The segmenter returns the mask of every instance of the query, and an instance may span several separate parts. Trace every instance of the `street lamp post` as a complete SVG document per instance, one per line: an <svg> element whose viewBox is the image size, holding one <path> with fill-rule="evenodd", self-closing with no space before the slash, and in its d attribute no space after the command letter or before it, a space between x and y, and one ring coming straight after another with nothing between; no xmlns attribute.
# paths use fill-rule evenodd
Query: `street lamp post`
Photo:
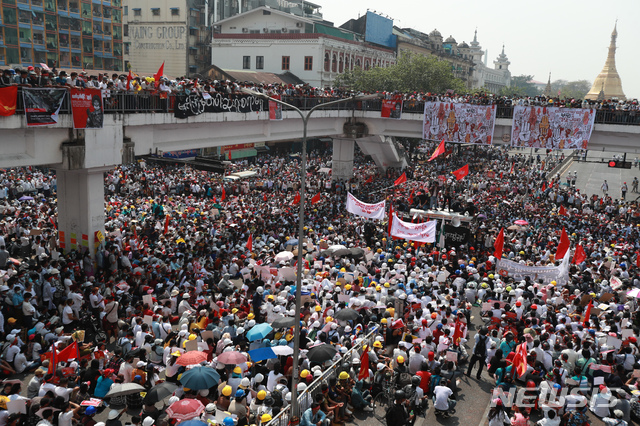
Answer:
<svg viewBox="0 0 640 426"><path fill-rule="evenodd" d="M305 113L298 108L290 104L253 90L245 88L240 88L241 92L250 95L254 96L286 106L294 110L301 116L303 123L303 128L300 179L301 186L300 191L299 219L298 224L298 246L296 280L295 307L294 345L292 381L291 392L292 396L291 401L291 416L299 416L298 395L297 389L299 372L300 328L301 295L303 255L302 244L304 236L304 222L306 182L306 157L307 129L308 121L312 113L321 107L344 103L350 101L360 101L380 98L380 94L355 96L319 104L313 107Z"/></svg>

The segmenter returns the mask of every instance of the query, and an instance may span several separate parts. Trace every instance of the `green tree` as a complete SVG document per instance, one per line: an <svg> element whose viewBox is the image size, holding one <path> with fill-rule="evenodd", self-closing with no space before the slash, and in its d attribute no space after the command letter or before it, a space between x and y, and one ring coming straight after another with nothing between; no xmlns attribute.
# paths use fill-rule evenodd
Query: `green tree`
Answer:
<svg viewBox="0 0 640 426"><path fill-rule="evenodd" d="M336 78L335 85L339 87L345 87L353 90L373 92L378 91L390 91L411 92L416 91L441 93L451 90L457 93L465 93L466 89L463 81L454 77L451 66L448 62L439 60L436 56L425 56L408 52L401 52L396 64L386 68L375 67L365 72L358 68L344 73Z"/></svg>
<svg viewBox="0 0 640 426"><path fill-rule="evenodd" d="M589 91L591 87L592 83L586 80L568 81L559 79L554 81L551 85L552 91L552 96L558 96L558 93L560 93L559 98L575 99L583 99L584 97Z"/></svg>
<svg viewBox="0 0 640 426"><path fill-rule="evenodd" d="M501 91L500 95L511 96L536 96L540 94L540 92L536 86L531 81L534 77L531 75L522 75L518 76L511 77L511 83L510 87L504 87Z"/></svg>

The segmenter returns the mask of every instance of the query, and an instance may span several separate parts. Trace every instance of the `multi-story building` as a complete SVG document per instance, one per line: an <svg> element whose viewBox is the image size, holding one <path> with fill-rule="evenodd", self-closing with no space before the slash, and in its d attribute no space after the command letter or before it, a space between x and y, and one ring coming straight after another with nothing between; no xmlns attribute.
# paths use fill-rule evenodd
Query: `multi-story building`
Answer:
<svg viewBox="0 0 640 426"><path fill-rule="evenodd" d="M196 75L211 64L209 47L211 34L207 19L207 0L125 0L124 11L124 52L125 68L143 75L151 75L157 72L161 64L165 63L164 74L173 77Z"/></svg>
<svg viewBox="0 0 640 426"><path fill-rule="evenodd" d="M378 44L362 41L359 34L335 27L329 23L304 16L300 16L267 7L261 7L218 21L211 48L212 63L223 70L245 70L269 72L278 74L288 71L313 86L322 87L330 85L339 74L357 67L367 69L377 66L385 67L395 63L395 52L393 48L382 47Z"/></svg>
<svg viewBox="0 0 640 426"><path fill-rule="evenodd" d="M498 93L504 88L510 86L511 80L511 74L508 68L510 63L504 51L504 44L501 53L494 62L494 68L489 67L482 61L485 54L477 40L477 29L474 34L474 38L470 45L470 54L475 65L473 79L473 88L484 88L493 93Z"/></svg>
<svg viewBox="0 0 640 426"><path fill-rule="evenodd" d="M121 0L2 0L0 7L0 65L15 66L37 66L41 64L69 69L104 70L123 71L122 18L122 9Z"/></svg>

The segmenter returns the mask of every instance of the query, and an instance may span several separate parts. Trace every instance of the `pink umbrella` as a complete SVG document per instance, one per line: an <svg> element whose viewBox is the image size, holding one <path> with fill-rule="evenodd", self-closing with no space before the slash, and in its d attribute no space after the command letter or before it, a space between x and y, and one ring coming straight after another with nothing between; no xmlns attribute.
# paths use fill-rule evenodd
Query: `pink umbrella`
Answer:
<svg viewBox="0 0 640 426"><path fill-rule="evenodd" d="M202 362L207 360L207 354L203 352L197 351L191 351L183 354L178 358L177 363L178 364L183 366L187 366L196 364L200 364Z"/></svg>
<svg viewBox="0 0 640 426"><path fill-rule="evenodd" d="M524 226L529 224L528 221L527 221L523 219L521 219L514 221L514 224Z"/></svg>
<svg viewBox="0 0 640 426"><path fill-rule="evenodd" d="M204 411L205 407L199 400L193 399L184 399L174 403L166 409L166 411L169 417L181 421L188 420L194 418L198 416Z"/></svg>

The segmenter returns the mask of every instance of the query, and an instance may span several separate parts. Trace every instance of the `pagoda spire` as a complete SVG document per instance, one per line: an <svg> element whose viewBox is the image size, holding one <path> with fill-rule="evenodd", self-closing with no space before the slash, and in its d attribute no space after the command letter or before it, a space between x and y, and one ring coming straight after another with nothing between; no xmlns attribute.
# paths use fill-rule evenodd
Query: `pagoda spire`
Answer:
<svg viewBox="0 0 640 426"><path fill-rule="evenodd" d="M551 71L549 74L548 81L543 94L545 94L543 95L549 97L552 95L551 90L552 92L551 83Z"/></svg>
<svg viewBox="0 0 640 426"><path fill-rule="evenodd" d="M621 100L626 100L626 97L623 91L621 83L621 79L617 71L615 60L617 34L617 20L611 35L609 48L605 64L602 70L595 80L590 91L584 98L589 99L596 100L601 93L601 91L606 99L617 98Z"/></svg>

